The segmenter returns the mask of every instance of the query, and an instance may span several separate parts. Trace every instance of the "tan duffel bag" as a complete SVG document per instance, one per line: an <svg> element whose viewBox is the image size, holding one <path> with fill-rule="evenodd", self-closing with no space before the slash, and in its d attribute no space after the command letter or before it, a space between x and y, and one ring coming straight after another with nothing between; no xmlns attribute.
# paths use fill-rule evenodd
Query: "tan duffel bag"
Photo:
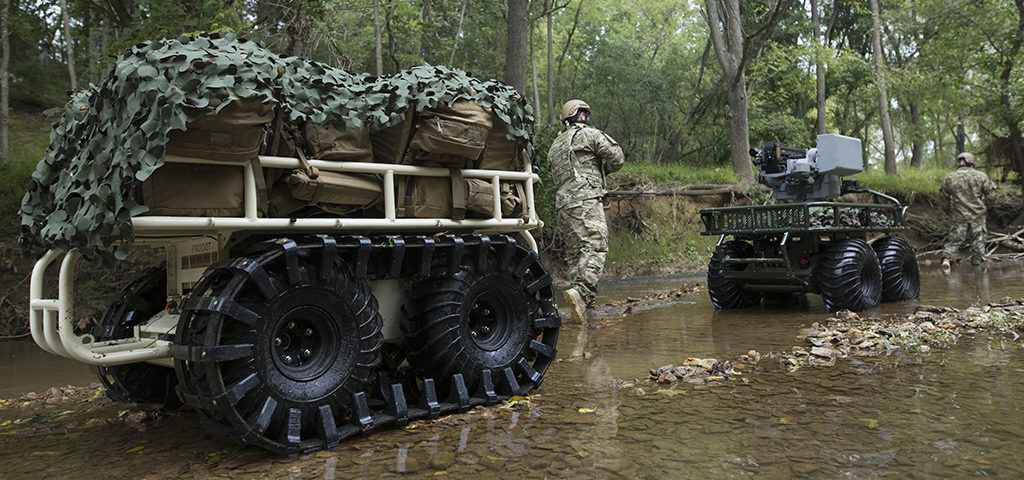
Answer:
<svg viewBox="0 0 1024 480"><path fill-rule="evenodd" d="M307 126L304 130L305 153L315 159L334 161L373 162L374 158L369 130L365 128L360 129L348 122L345 131L317 126Z"/></svg>
<svg viewBox="0 0 1024 480"><path fill-rule="evenodd" d="M525 142L506 139L507 129L504 123L494 115L492 119L493 125L488 135L483 153L475 168L493 170L523 171L523 163L521 157Z"/></svg>
<svg viewBox="0 0 1024 480"><path fill-rule="evenodd" d="M207 159L230 163L246 163L257 155L265 140L268 124L274 119L274 109L271 103L261 103L256 98L232 101L219 111L205 114L187 124L185 131L173 131L168 134L168 142L165 150L167 154Z"/></svg>
<svg viewBox="0 0 1024 480"><path fill-rule="evenodd" d="M284 179L293 197L302 201L307 205L317 206L325 211L337 214L343 214L362 209L369 208L383 200L383 189L381 184L375 176L322 171L315 170L313 175L303 169L296 169Z"/></svg>
<svg viewBox="0 0 1024 480"><path fill-rule="evenodd" d="M433 109L425 110L419 115L414 133L404 162L414 164L444 166L452 168L461 168L476 161L483 152L492 126L492 113L470 100L460 100L448 105L442 103Z"/></svg>
<svg viewBox="0 0 1024 480"><path fill-rule="evenodd" d="M264 214L267 193L262 170L259 166L257 155L266 135L267 124L273 120L273 106L254 99L234 100L219 111L205 114L187 124L187 131L170 131L165 149L166 154L210 160L230 165L190 164L167 162L136 188L139 201L150 209L144 215L192 216L215 216L244 217L244 181L242 165L253 161L257 190L257 211Z"/></svg>
<svg viewBox="0 0 1024 480"><path fill-rule="evenodd" d="M465 212L464 201L460 201L459 212L453 216L453 208L452 179L444 177L399 176L397 180L396 196L397 216L405 218L464 218ZM461 190L455 198L465 198L465 191Z"/></svg>
<svg viewBox="0 0 1024 480"><path fill-rule="evenodd" d="M330 214L343 215L373 206L383 201L383 188L379 175L335 172L317 169L309 164L308 155L318 160L335 161L368 162L373 161L373 153L370 135L367 129L359 129L350 124L345 130L309 125L304 125L286 133L280 128L275 134L275 141L278 145L270 147L280 155L298 157L302 164L301 168L286 171L278 170L273 173L275 184L270 196L271 214L275 216L287 216L307 206L314 206Z"/></svg>
<svg viewBox="0 0 1024 480"><path fill-rule="evenodd" d="M398 178L396 191L398 196L396 203L398 217L431 218L449 218L460 221L468 216L479 218L493 218L494 198L491 182L479 179L464 179L458 169L452 169L449 177L435 177L403 176ZM521 195L513 183L504 182L500 183L502 216L509 216L521 211Z"/></svg>
<svg viewBox="0 0 1024 480"><path fill-rule="evenodd" d="M375 162L379 163L396 164L401 162L406 153L413 127L413 109L409 108L404 119L399 123L390 127L374 132L370 133L372 149L372 154Z"/></svg>
<svg viewBox="0 0 1024 480"><path fill-rule="evenodd" d="M243 171L242 167L231 165L220 165L173 163L165 163L138 187L140 202L150 208L144 215L188 216L236 217L244 216L244 193Z"/></svg>
<svg viewBox="0 0 1024 480"><path fill-rule="evenodd" d="M467 188L466 190L467 196L465 204L468 211L487 217L492 217L494 208L494 196L492 182L480 179L466 179ZM502 182L498 185L501 196L501 211L503 218L514 214L522 203L513 184L509 182Z"/></svg>

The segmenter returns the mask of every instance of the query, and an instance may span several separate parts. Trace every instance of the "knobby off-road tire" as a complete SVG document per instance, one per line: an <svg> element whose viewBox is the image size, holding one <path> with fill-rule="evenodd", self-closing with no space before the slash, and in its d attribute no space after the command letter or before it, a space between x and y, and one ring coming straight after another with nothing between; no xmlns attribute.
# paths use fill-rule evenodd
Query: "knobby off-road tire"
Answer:
<svg viewBox="0 0 1024 480"><path fill-rule="evenodd" d="M717 309L733 309L746 308L759 305L762 297L760 293L747 291L742 288L738 283L724 276L724 271L742 271L749 265L724 265L723 258L748 258L754 255L753 246L746 242L736 240L732 240L722 244L713 254L708 264L707 277L708 291L712 302Z"/></svg>
<svg viewBox="0 0 1024 480"><path fill-rule="evenodd" d="M835 242L825 248L819 265L819 286L826 309L832 312L845 309L856 311L864 311L878 306L882 292L882 278L878 259L873 249L863 239L850 238Z"/></svg>
<svg viewBox="0 0 1024 480"><path fill-rule="evenodd" d="M882 277L882 293L881 300L885 302L913 300L919 298L920 288L920 273L915 250L906 240L900 237L886 237L876 241L873 246L879 261Z"/></svg>
<svg viewBox="0 0 1024 480"><path fill-rule="evenodd" d="M282 454L291 454L327 448L359 430L352 425L355 406L373 387L374 376L380 359L382 321L374 298L365 279L355 277L349 265L334 254L332 242L328 248L281 239L267 251L231 261L230 265L210 268L185 303L173 350L183 399L202 413L205 427L217 433Z"/></svg>
<svg viewBox="0 0 1024 480"><path fill-rule="evenodd" d="M514 242L499 251L489 247L477 260L462 264L456 271L416 283L408 294L403 325L409 360L419 378L434 378L442 392L451 389L454 376L461 375L467 389L479 396L522 395L539 385L556 352L557 335L560 322L554 303L551 278L539 264L535 253L516 246Z"/></svg>
<svg viewBox="0 0 1024 480"><path fill-rule="evenodd" d="M133 328L164 309L166 300L166 270L162 267L153 267L145 272L126 286L111 305L106 308L92 333L96 341L102 341L127 338L133 336ZM174 369L141 362L115 366L94 366L93 370L106 390L106 396L117 401L168 410L180 407L181 403L175 392L177 382Z"/></svg>

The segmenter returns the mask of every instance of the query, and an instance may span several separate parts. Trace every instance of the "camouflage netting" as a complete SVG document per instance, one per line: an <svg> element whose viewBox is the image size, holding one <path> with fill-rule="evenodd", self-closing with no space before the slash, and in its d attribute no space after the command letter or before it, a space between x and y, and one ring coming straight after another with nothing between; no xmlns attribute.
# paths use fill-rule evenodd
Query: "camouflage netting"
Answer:
<svg viewBox="0 0 1024 480"><path fill-rule="evenodd" d="M121 56L100 85L74 94L51 132L49 148L33 175L21 207L22 231L18 246L24 255L37 256L45 248L79 248L83 254L109 262L126 257L134 238L130 219L148 210L134 199L136 187L162 165L168 132L185 129L187 123L206 113L219 111L232 101L253 98L278 105L292 121L344 127L346 122L375 131L401 122L411 107L417 112L436 107L438 103L473 98L481 107L490 108L506 126L509 140L524 140L530 153L533 115L530 105L511 87L494 80L478 80L459 70L436 66L420 66L382 77L351 73L303 58L279 56L249 41L228 36L202 36L138 43Z"/></svg>

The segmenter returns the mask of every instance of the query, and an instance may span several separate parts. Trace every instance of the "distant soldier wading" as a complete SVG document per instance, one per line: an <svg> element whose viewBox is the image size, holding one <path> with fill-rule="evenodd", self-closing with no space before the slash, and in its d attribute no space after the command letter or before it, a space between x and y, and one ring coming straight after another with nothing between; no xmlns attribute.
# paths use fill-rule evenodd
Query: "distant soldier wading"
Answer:
<svg viewBox="0 0 1024 480"><path fill-rule="evenodd" d="M560 115L567 127L554 141L547 155L556 188L556 208L560 222L568 227L568 257L570 288L563 293L571 309L573 321L586 324L586 309L592 307L597 292L596 285L602 273L608 249L608 231L603 209L603 197L605 193L605 175L619 170L624 162L623 150L611 137L590 126L590 107L582 100L570 100L563 105Z"/></svg>
<svg viewBox="0 0 1024 480"><path fill-rule="evenodd" d="M963 152L957 156L958 168L946 176L941 185L940 192L943 210L950 215L951 227L942 252L942 270L947 274L951 269L951 264L957 261L959 248L965 241L969 244L972 264L979 265L985 261L986 218L987 206L992 204L995 198L995 185L986 174L973 168L975 159L972 153Z"/></svg>

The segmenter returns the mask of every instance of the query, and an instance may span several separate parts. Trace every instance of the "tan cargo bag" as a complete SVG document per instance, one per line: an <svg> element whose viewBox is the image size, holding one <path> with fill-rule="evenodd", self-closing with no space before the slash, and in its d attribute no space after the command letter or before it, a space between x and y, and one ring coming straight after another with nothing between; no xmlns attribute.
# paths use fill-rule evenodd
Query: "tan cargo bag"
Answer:
<svg viewBox="0 0 1024 480"><path fill-rule="evenodd" d="M142 203L150 209L143 215L237 217L244 216L244 196L243 169L237 166L198 164L166 163L158 169L138 188Z"/></svg>
<svg viewBox="0 0 1024 480"><path fill-rule="evenodd" d="M524 146L523 142L506 139L507 129L504 123L492 114L493 126L488 135L485 147L476 168L494 170L523 171L523 162L521 157Z"/></svg>
<svg viewBox="0 0 1024 480"><path fill-rule="evenodd" d="M383 200L383 189L379 176L372 174L353 174L321 170L311 166L307 159L307 154L318 160L337 161L368 162L373 161L371 138L367 129L358 129L350 124L345 131L306 124L287 133L278 130L275 134L276 151L278 155L298 157L304 167L297 169L273 172L275 183L270 199L272 216L287 216L306 206L314 206L332 214L343 215L375 205Z"/></svg>
<svg viewBox="0 0 1024 480"><path fill-rule="evenodd" d="M304 130L304 143L307 147L305 153L313 158L320 160L363 162L372 162L374 159L370 135L367 128L360 129L349 123L345 131L315 126L307 126Z"/></svg>
<svg viewBox="0 0 1024 480"><path fill-rule="evenodd" d="M396 194L398 197L396 203L398 217L431 218L452 218L459 219L465 217L465 203L461 199L457 209L453 208L453 179L442 177L400 176L397 180ZM465 199L465 182L455 182L456 188L463 184L462 190L457 190L455 198Z"/></svg>
<svg viewBox="0 0 1024 480"><path fill-rule="evenodd" d="M400 163L406 153L413 127L413 110L411 107L407 112L405 120L395 125L370 134L373 158L375 162L380 163L395 164Z"/></svg>
<svg viewBox="0 0 1024 480"><path fill-rule="evenodd" d="M383 198L383 188L378 179L372 175L349 174L337 172L317 171L312 176L306 170L296 169L289 175L285 179L292 196L308 205L314 205L326 211L337 214L343 214L377 205Z"/></svg>
<svg viewBox="0 0 1024 480"><path fill-rule="evenodd" d="M229 163L245 163L256 156L264 142L268 124L274 119L274 106L269 103L264 104L255 99L234 100L218 112L206 114L189 123L184 131L173 131L168 134L168 142L165 150L167 154L208 159Z"/></svg>
<svg viewBox="0 0 1024 480"><path fill-rule="evenodd" d="M467 197L465 203L468 211L487 217L492 217L494 208L494 195L492 182L480 179L466 179L467 189L466 188ZM499 187L501 198L501 211L503 218L513 215L520 206L522 202L512 182L500 182Z"/></svg>
<svg viewBox="0 0 1024 480"><path fill-rule="evenodd" d="M459 170L452 169L449 177L428 177L408 176L398 177L397 196L398 217L464 219L468 215L478 218L493 218L494 196L491 182L479 179L464 179ZM500 185L502 217L511 216L521 211L522 199L521 189L509 182L502 182Z"/></svg>
<svg viewBox="0 0 1024 480"><path fill-rule="evenodd" d="M406 155L406 163L447 166L453 168L460 168L466 165L472 165L480 156L484 149L492 124L492 113L481 107L475 101L461 100L449 105L439 104L436 108L422 111L417 121L415 132L409 145L410 155Z"/></svg>

